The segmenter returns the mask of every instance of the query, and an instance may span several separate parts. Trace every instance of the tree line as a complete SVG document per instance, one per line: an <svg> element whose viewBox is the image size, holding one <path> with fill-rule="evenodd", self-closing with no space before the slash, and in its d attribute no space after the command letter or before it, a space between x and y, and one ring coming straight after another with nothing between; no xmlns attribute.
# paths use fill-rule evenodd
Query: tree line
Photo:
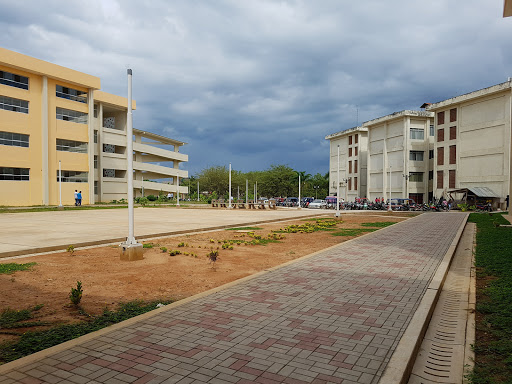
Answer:
<svg viewBox="0 0 512 384"><path fill-rule="evenodd" d="M258 197L298 197L299 179L299 174L301 181L301 197L306 196L324 198L328 195L329 179L329 173L323 175L319 173L312 175L302 171L297 171L286 165L272 165L266 170L261 171L243 172L235 170L231 171L232 196L236 199L240 190L240 199L245 198L246 180L248 184L248 198L252 199L254 196L254 187L257 182L257 193ZM212 196L228 198L229 180L229 169L225 166L214 166L201 171L196 175L192 175L187 179L185 179L179 184L189 186L190 198L193 200L197 199L197 182L199 182L199 193L204 199Z"/></svg>

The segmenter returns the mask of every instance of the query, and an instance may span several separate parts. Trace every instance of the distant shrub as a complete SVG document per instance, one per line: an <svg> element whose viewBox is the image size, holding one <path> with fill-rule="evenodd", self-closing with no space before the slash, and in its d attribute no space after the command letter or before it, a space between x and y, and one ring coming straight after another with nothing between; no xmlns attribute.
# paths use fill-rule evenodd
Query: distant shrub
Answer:
<svg viewBox="0 0 512 384"><path fill-rule="evenodd" d="M159 198L156 196L152 195L148 195L147 198L149 201L153 202L157 200Z"/></svg>

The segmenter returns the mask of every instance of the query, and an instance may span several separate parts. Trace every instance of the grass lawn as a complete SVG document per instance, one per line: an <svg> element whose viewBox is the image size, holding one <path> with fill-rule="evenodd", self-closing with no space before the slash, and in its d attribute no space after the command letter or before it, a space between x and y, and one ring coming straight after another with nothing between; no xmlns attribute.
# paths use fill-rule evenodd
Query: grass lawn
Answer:
<svg viewBox="0 0 512 384"><path fill-rule="evenodd" d="M497 227L497 224L509 224L500 214L471 213L469 221L477 224L476 253L475 257L477 270L476 343L474 347L476 358L475 370L470 377L471 382L476 384L487 383L512 383L512 228Z"/></svg>

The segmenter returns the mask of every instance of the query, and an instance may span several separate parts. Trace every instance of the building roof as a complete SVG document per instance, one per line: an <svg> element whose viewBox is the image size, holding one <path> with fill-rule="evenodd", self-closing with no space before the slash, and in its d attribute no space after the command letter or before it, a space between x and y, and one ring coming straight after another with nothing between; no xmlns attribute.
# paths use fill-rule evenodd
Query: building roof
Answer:
<svg viewBox="0 0 512 384"><path fill-rule="evenodd" d="M139 134L143 137L157 141L158 141L163 144L168 144L181 146L187 144L186 142L183 142L153 133L133 128L133 132Z"/></svg>
<svg viewBox="0 0 512 384"><path fill-rule="evenodd" d="M126 111L128 108L128 99L125 97L107 93L99 90L94 92L94 99L98 101L112 106L124 108ZM136 109L136 102L132 98L132 109Z"/></svg>
<svg viewBox="0 0 512 384"><path fill-rule="evenodd" d="M479 90L468 93L461 95L435 103L434 103L427 107L427 111L433 111L441 109L451 105L467 101L473 99L504 91L511 89L511 80L509 77L509 80L505 82Z"/></svg>
<svg viewBox="0 0 512 384"><path fill-rule="evenodd" d="M97 77L67 68L6 49L0 47L0 65L17 69L21 71L27 72L63 81L69 83L92 89L100 89L100 79Z"/></svg>
<svg viewBox="0 0 512 384"><path fill-rule="evenodd" d="M368 129L364 127L359 126L357 127L349 128L342 131L337 132L326 136L325 137L326 140L330 140L336 138L341 137L345 135L354 133L359 132L366 132L369 130Z"/></svg>
<svg viewBox="0 0 512 384"><path fill-rule="evenodd" d="M449 191L451 193L464 193L468 191L469 191L476 196L479 197L499 198L499 196L489 188L487 187L467 187Z"/></svg>
<svg viewBox="0 0 512 384"><path fill-rule="evenodd" d="M435 117L433 112L424 111L404 110L403 111L395 112L391 114L374 119L367 121L363 123L363 127L365 127L381 123L387 121L402 117L408 116L415 117Z"/></svg>

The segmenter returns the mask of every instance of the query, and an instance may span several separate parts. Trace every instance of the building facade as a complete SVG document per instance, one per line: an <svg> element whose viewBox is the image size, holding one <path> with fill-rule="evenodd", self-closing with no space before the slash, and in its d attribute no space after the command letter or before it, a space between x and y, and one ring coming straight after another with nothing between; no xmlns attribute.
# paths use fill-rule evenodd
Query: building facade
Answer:
<svg viewBox="0 0 512 384"><path fill-rule="evenodd" d="M339 181L340 197L346 201L353 201L358 197L362 198L367 197L367 159L368 129L364 127L356 127L326 136L325 139L330 140L329 194L332 196L337 196L338 165L339 167Z"/></svg>
<svg viewBox="0 0 512 384"><path fill-rule="evenodd" d="M429 105L428 110L436 113L435 126L435 148L434 195L438 197L446 197L451 190L456 189L474 187L486 187L493 191L496 196L501 198L502 205L510 191L510 163L512 98L511 87L511 80L503 83Z"/></svg>
<svg viewBox="0 0 512 384"><path fill-rule="evenodd" d="M18 206L23 205L43 205L74 204L74 190L81 191L84 204L123 198L127 196L127 163L126 142L127 99L100 91L100 79L96 77L4 49L0 47L0 205ZM179 164L189 159L179 152L179 147L185 143L135 130L134 157L134 168L142 175L148 171L148 179L157 181L163 177L171 178L171 184L153 185L154 181L148 184L151 191L161 191L187 193L187 188L177 186L178 177L187 177L187 172L179 170ZM172 163L171 167L160 167L151 163L165 161ZM156 145L140 142L144 136L156 142ZM172 145L172 151L159 148L157 144Z"/></svg>
<svg viewBox="0 0 512 384"><path fill-rule="evenodd" d="M410 198L419 203L428 201L432 191L432 171L433 157L434 125L432 112L405 110L362 123L368 129L367 174L368 198L373 201L377 198Z"/></svg>

